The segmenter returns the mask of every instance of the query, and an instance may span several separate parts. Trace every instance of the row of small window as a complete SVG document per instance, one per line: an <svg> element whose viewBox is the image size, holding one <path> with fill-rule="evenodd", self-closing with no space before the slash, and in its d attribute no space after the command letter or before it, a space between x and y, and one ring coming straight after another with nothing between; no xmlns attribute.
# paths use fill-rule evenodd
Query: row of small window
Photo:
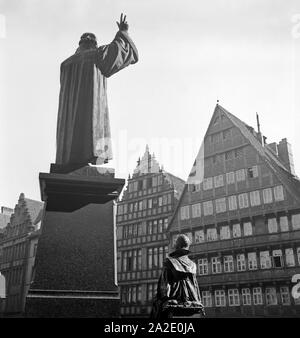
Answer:
<svg viewBox="0 0 300 338"><path fill-rule="evenodd" d="M224 140L224 141L232 137L232 128L228 128L228 129L223 130L220 132L215 133L210 135L209 136L210 143L218 143L222 141L220 140Z"/></svg>
<svg viewBox="0 0 300 338"><path fill-rule="evenodd" d="M166 231L168 227L168 218L162 218L164 219L152 220L148 221L147 224L147 234L150 235L158 233L162 233Z"/></svg>
<svg viewBox="0 0 300 338"><path fill-rule="evenodd" d="M122 286L121 289L121 303L124 304L129 304L134 303L132 304L140 303L142 300L142 285L131 285L129 286Z"/></svg>
<svg viewBox="0 0 300 338"><path fill-rule="evenodd" d="M282 305L291 305L292 299L289 288L288 286L281 286L279 290L280 301L279 302L275 287L266 287L264 295L261 287L249 288L243 288L240 290L236 288L227 290L227 298L225 290L214 290L214 305L213 302L213 294L209 291L206 290L201 292L202 300L204 307L213 307L237 306L244 305L242 306L261 305ZM133 286L122 287L121 294L121 300L122 304L135 304L142 301L142 285L135 285ZM147 286L147 301L151 302L156 293L157 287L157 283L149 283ZM300 305L300 298L294 300L294 305Z"/></svg>
<svg viewBox="0 0 300 338"><path fill-rule="evenodd" d="M152 247L147 249L147 269L149 270L153 269L162 268L163 266L164 259L165 259L168 253L168 246L162 246L158 247Z"/></svg>
<svg viewBox="0 0 300 338"><path fill-rule="evenodd" d="M217 241L218 239L223 240L233 238L239 238L243 236L249 236L253 235L253 227L251 222L243 222L241 228L241 224L237 223L231 226L227 225L221 226L219 230L219 236L218 233L218 229L215 227L210 227L205 230L198 230L194 232L194 240L193 237L193 232L188 232L184 234L189 237L190 241L195 244L213 241ZM172 245L174 246L177 238L179 234L173 235Z"/></svg>
<svg viewBox="0 0 300 338"><path fill-rule="evenodd" d="M219 213L240 209L257 206L261 205L262 203L267 204L284 200L284 193L282 185L278 185L273 188L268 188L261 190L252 191L248 193L244 193L227 197L220 198L213 201L212 200L206 201L202 203L194 203L196 204L182 206L180 210L180 216L181 220L185 220L190 218L190 217L194 218L201 217L201 215L206 216L213 215L215 209L215 213ZM190 206L191 208L191 216L190 213Z"/></svg>
<svg viewBox="0 0 300 338"><path fill-rule="evenodd" d="M123 227L123 237L124 239L137 237L141 235L141 223L137 223L133 224L125 225Z"/></svg>
<svg viewBox="0 0 300 338"><path fill-rule="evenodd" d="M290 291L288 286L283 286L279 288L279 301L275 287L266 287L264 295L261 287L249 288L243 288L240 290L236 288L232 289L228 289L227 298L225 290L214 290L214 307L236 306L245 305L243 306L258 305L265 305L269 306L274 305L291 305L291 296ZM202 300L204 307L213 307L213 294L209 291L202 291ZM294 300L294 305L300 305L300 298Z"/></svg>
<svg viewBox="0 0 300 338"><path fill-rule="evenodd" d="M5 278L7 288L11 287L10 286L19 284L22 282L22 278L23 270L22 266L18 267L11 268L8 270L4 270L1 272Z"/></svg>
<svg viewBox="0 0 300 338"><path fill-rule="evenodd" d="M142 250L140 249L132 249L134 250L121 251L121 254L120 259L118 263L118 270L119 272L123 272L140 271L142 268Z"/></svg>
<svg viewBox="0 0 300 338"><path fill-rule="evenodd" d="M192 232L185 233L189 238L191 242L196 244L199 243L221 240L224 240L232 238L239 238L243 236L250 236L254 234L254 230L253 226L251 222L243 222L242 225L238 223L230 225L232 226L226 225L220 226L219 229L216 227L209 227L205 230L198 230L194 232L194 239ZM267 221L268 232L270 233L285 232L291 230L300 230L300 214L295 214L291 216L291 226L290 228L289 220L287 216L282 216L278 218L268 218ZM175 243L176 239L178 235L173 235L173 246Z"/></svg>
<svg viewBox="0 0 300 338"><path fill-rule="evenodd" d="M240 158L244 156L244 148L246 148L245 146L241 146L243 147L236 148L232 150L219 154L212 155L205 158L205 164L214 165L218 163L218 162L222 162L230 160L232 160Z"/></svg>
<svg viewBox="0 0 300 338"><path fill-rule="evenodd" d="M241 169L239 170L226 173L225 176L222 174L212 177L204 178L203 181L203 189L204 191L212 189L221 187L225 185L225 179L223 178L226 178L226 184L228 185L233 184L236 182L246 181L246 177L250 178L254 178L258 177L258 166L256 165L257 166L253 166L246 169ZM201 189L201 183L196 183L198 184L190 184L189 187L189 191L193 192L196 191L200 191Z"/></svg>
<svg viewBox="0 0 300 338"><path fill-rule="evenodd" d="M2 255L2 262L5 262L17 259L20 259L25 257L26 248L26 244L24 241L23 243L17 244L7 247L3 248Z"/></svg>
<svg viewBox="0 0 300 338"><path fill-rule="evenodd" d="M236 254L236 262L234 262L234 255L226 255L222 257L212 257L210 262L211 270L212 274L235 272L235 268L237 272L243 271L250 270L258 270L258 261L256 252L249 252L247 255L247 262L245 254ZM296 261L295 254L297 255L298 265L300 265L300 246L297 250L297 253L294 254L294 248L286 248L284 258L283 255L282 250L273 250L271 256L268 250L259 252L259 257L260 269L281 268L285 265L287 267L292 267L296 265ZM209 275L209 263L207 258L200 258L197 263L198 271L197 271L199 275ZM223 266L223 272L222 269L222 264Z"/></svg>
<svg viewBox="0 0 300 338"><path fill-rule="evenodd" d="M118 272L123 272L142 271L142 249L134 249L132 250L122 251L118 263ZM164 259L167 255L168 251L168 246L161 246L157 247L151 247L147 249L147 269L153 269L162 268Z"/></svg>
<svg viewBox="0 0 300 338"><path fill-rule="evenodd" d="M141 249L133 249L135 250L122 251L120 258L118 262L118 272L127 272L138 271L142 270L142 253ZM161 246L157 247L149 247L146 252L147 258L147 269L155 269L162 268L164 260L168 253L168 246Z"/></svg>
<svg viewBox="0 0 300 338"><path fill-rule="evenodd" d="M170 192L169 194L165 194L161 196L147 199L145 199L130 203L119 204L118 207L118 215L121 215L129 213L141 211L158 207L161 207L172 203L172 196Z"/></svg>
<svg viewBox="0 0 300 338"><path fill-rule="evenodd" d="M167 230L168 224L168 218L160 218L162 219L151 220L147 221L147 234L150 235L159 233L163 233ZM142 224L140 223L136 223L134 224L124 225L123 228L123 237L124 239L137 237L142 235Z"/></svg>
<svg viewBox="0 0 300 338"><path fill-rule="evenodd" d="M152 302L153 298L156 293L157 287L157 283L147 283L146 288L146 294L143 296L146 296L146 299L142 299L142 285L138 285L122 286L121 289L121 300L122 304L137 304L144 300L149 301L147 302Z"/></svg>
<svg viewBox="0 0 300 338"><path fill-rule="evenodd" d="M128 183L128 192L130 193L143 190L144 189L148 189L150 188L159 186L163 184L163 175L161 174L159 175L158 175L150 177L144 179L138 180L131 182Z"/></svg>

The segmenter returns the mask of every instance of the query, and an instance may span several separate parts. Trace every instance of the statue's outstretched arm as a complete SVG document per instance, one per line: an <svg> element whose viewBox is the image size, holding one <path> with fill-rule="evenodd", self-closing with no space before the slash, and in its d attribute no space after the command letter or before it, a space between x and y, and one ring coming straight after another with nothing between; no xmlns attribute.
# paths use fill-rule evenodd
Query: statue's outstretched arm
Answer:
<svg viewBox="0 0 300 338"><path fill-rule="evenodd" d="M126 20L126 16L123 17L123 14L121 14L120 22L117 22L119 30L116 35L113 41L108 45L99 47L99 67L102 73L105 77L109 77L124 68L131 64L137 63L138 59L138 52L136 47L132 40L128 34L128 24Z"/></svg>

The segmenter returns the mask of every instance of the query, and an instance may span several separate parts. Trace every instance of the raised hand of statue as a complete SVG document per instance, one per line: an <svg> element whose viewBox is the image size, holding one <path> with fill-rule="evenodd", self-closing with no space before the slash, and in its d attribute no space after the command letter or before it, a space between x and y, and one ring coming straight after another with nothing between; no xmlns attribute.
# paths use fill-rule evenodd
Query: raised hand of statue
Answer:
<svg viewBox="0 0 300 338"><path fill-rule="evenodd" d="M129 27L129 26L126 20L126 16L125 14L123 18L123 12L120 17L120 22L117 21L117 24L120 31L127 31Z"/></svg>

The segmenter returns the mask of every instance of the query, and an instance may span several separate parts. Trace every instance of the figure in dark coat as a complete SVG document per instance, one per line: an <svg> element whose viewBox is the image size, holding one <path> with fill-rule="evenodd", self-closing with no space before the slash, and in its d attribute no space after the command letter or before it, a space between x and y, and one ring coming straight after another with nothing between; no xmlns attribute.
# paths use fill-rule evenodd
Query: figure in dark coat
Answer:
<svg viewBox="0 0 300 338"><path fill-rule="evenodd" d="M78 167L87 165L88 163L97 164L102 164L107 162L112 159L112 150L109 117L107 98L107 83L106 79L129 65L138 62L138 52L133 42L128 34L128 25L125 17L121 16L120 23L118 23L119 30L114 39L110 44L98 47L96 37L93 33L86 33L82 35L79 43L79 47L75 53L61 64L61 73L60 80L61 84L59 100L59 104L57 126L57 140L56 163L58 165L70 166L74 165Z"/></svg>
<svg viewBox="0 0 300 338"><path fill-rule="evenodd" d="M202 303L196 275L196 264L188 258L190 242L189 238L185 235L179 235L176 240L175 249L165 260L162 272L158 282L157 293L154 302L151 317L159 320L172 317L175 314L186 316L192 315L196 313L201 313L205 315Z"/></svg>

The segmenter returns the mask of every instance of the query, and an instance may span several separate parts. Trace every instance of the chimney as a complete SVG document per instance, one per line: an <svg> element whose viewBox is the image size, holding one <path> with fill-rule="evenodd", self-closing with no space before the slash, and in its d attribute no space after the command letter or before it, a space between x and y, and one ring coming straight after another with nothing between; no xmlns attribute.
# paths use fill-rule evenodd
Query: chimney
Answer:
<svg viewBox="0 0 300 338"><path fill-rule="evenodd" d="M286 138L285 138L281 140L278 145L278 157L292 174L295 175L294 164L293 160L293 156L291 148L291 145L288 143Z"/></svg>
<svg viewBox="0 0 300 338"><path fill-rule="evenodd" d="M268 148L272 150L275 155L278 156L278 147L276 142L272 142L274 143L267 144Z"/></svg>

